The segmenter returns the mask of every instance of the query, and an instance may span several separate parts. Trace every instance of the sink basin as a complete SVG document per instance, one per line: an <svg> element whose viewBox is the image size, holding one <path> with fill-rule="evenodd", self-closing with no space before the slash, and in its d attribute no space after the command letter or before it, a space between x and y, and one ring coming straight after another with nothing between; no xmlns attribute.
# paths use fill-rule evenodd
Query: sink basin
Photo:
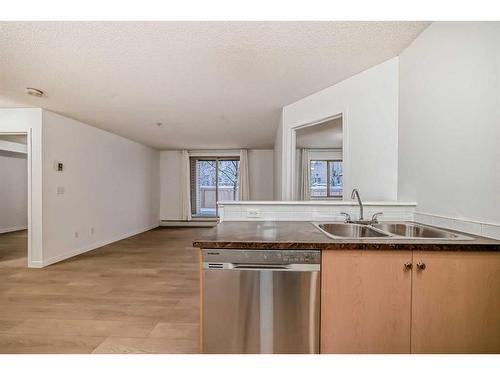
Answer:
<svg viewBox="0 0 500 375"><path fill-rule="evenodd" d="M382 231L390 233L394 235L399 236L411 238L422 238L445 239L469 239L470 237L463 236L455 233L440 229L414 223L378 223L371 226Z"/></svg>
<svg viewBox="0 0 500 375"><path fill-rule="evenodd" d="M349 239L370 238L384 238L397 240L402 238L423 239L465 240L470 240L474 238L445 230L425 225L409 222L383 222L375 224L365 224L338 222L332 223L315 223L314 225L326 235L332 238L345 238Z"/></svg>
<svg viewBox="0 0 500 375"><path fill-rule="evenodd" d="M389 234L381 232L368 226L364 225L348 223L327 223L323 224L317 224L316 226L322 231L326 234L331 237L353 238L378 237L388 237Z"/></svg>

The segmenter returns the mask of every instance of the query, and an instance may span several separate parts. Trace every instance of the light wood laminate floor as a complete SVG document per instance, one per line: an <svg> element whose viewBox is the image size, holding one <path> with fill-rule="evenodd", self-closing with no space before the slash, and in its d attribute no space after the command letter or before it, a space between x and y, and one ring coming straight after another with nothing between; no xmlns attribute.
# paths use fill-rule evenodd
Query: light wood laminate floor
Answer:
<svg viewBox="0 0 500 375"><path fill-rule="evenodd" d="M41 269L27 269L27 231L0 234L0 353L197 353L199 349L199 279L198 250L191 247L191 241L207 228L158 228Z"/></svg>

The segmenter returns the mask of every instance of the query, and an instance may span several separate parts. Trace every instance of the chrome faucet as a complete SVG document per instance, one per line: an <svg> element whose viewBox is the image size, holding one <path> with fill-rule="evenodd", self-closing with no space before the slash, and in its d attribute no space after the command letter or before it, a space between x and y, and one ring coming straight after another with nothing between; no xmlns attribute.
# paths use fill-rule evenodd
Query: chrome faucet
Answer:
<svg viewBox="0 0 500 375"><path fill-rule="evenodd" d="M382 212L377 212L372 215L372 220L371 218L370 224L377 224L378 222L378 216L382 215L384 213Z"/></svg>
<svg viewBox="0 0 500 375"><path fill-rule="evenodd" d="M340 212L340 214L345 216L345 221L343 222L347 223L351 223L352 222L350 214L349 214L345 212Z"/></svg>
<svg viewBox="0 0 500 375"><path fill-rule="evenodd" d="M358 191L355 187L355 189L353 189L351 195L351 199L353 199L357 198L358 203L360 208L360 215L358 220L360 221L364 220L363 213L363 205Z"/></svg>

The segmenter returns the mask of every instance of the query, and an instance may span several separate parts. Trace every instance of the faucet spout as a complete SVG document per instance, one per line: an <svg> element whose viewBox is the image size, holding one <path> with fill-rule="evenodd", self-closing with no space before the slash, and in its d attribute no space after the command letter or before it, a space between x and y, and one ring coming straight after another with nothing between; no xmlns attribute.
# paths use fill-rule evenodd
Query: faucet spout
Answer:
<svg viewBox="0 0 500 375"><path fill-rule="evenodd" d="M358 191L355 187L355 189L353 189L351 195L351 199L357 199L360 208L360 212L359 221L364 220L363 211L363 205Z"/></svg>

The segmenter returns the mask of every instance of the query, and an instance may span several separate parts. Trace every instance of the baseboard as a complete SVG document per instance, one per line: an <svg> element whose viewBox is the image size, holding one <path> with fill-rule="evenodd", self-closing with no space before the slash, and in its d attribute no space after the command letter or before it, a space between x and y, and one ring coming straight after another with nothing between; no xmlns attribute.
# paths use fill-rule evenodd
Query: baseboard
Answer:
<svg viewBox="0 0 500 375"><path fill-rule="evenodd" d="M158 227L158 224L157 224L135 231L134 231L105 240L89 245L79 249L61 254L42 261L32 261L29 266L33 268L41 268L67 259L101 247L127 238L136 235L153 229Z"/></svg>
<svg viewBox="0 0 500 375"><path fill-rule="evenodd" d="M474 235L492 238L500 240L500 224L482 222L478 221L433 214L421 212L414 212L414 220L419 223L431 225L464 232Z"/></svg>
<svg viewBox="0 0 500 375"><path fill-rule="evenodd" d="M218 224L218 220L210 219L203 219L199 220L197 219L195 220L186 221L182 220L161 220L160 222L160 226L165 227L213 227Z"/></svg>
<svg viewBox="0 0 500 375"><path fill-rule="evenodd" d="M13 226L15 227L0 228L0 234L12 232L17 231L26 230L27 228L27 226Z"/></svg>
<svg viewBox="0 0 500 375"><path fill-rule="evenodd" d="M44 266L42 261L32 261L28 263L28 267L31 268L43 268Z"/></svg>

